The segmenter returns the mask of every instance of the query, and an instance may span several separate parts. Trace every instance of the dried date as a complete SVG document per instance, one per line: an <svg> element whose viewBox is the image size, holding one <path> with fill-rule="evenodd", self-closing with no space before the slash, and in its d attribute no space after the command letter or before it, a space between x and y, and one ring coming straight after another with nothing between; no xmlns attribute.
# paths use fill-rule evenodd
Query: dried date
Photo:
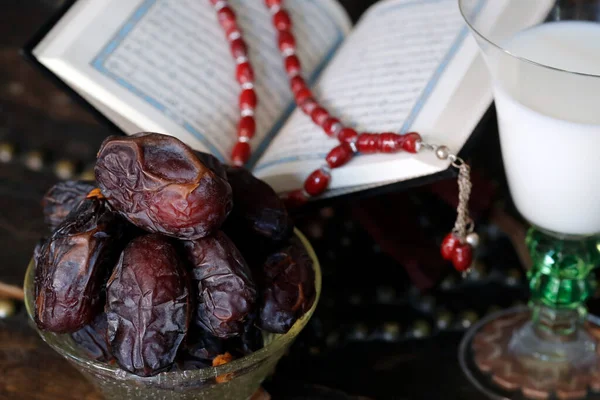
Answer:
<svg viewBox="0 0 600 400"><path fill-rule="evenodd" d="M107 318L105 313L100 313L89 325L70 335L75 343L84 350L89 357L95 360L103 362L109 362L114 359L110 351L107 336Z"/></svg>
<svg viewBox="0 0 600 400"><path fill-rule="evenodd" d="M185 347L181 349L178 359L178 365L179 369L187 370L192 369L199 369L212 366L212 360L225 351L225 340L214 336L205 331L201 327L190 326L186 339L186 343Z"/></svg>
<svg viewBox="0 0 600 400"><path fill-rule="evenodd" d="M181 353L179 359L179 369L198 369L211 366L214 359L218 356L228 352L238 358L248 355L262 348L264 343L263 338L262 331L254 325L255 320L253 315L245 322L243 331L241 336L228 339L224 339L218 338L198 327L191 328L186 339L186 346Z"/></svg>
<svg viewBox="0 0 600 400"><path fill-rule="evenodd" d="M226 181L201 162L190 148L174 137L153 133L143 133L128 137L108 137L100 148L95 169L96 179L103 193L114 208L132 223L145 230L183 239L193 240L207 236L219 229L231 210L232 204L231 186Z"/></svg>
<svg viewBox="0 0 600 400"><path fill-rule="evenodd" d="M194 241L184 242L188 257L193 267L192 278L197 289L197 311L195 319L195 323L214 336L222 338L238 336L243 332L244 324L249 314L253 309L256 302L257 292L250 270L241 254L230 239L223 232L219 232L213 236Z"/></svg>
<svg viewBox="0 0 600 400"><path fill-rule="evenodd" d="M42 202L44 217L46 223L53 232L58 226L77 205L86 198L87 194L93 190L96 186L94 182L84 181L61 181L48 190L44 196Z"/></svg>
<svg viewBox="0 0 600 400"><path fill-rule="evenodd" d="M242 356L248 355L261 349L264 345L264 339L262 331L257 327L256 328L254 319L250 324L246 324L244 331L240 339L241 345L237 348Z"/></svg>
<svg viewBox="0 0 600 400"><path fill-rule="evenodd" d="M196 333L192 337L188 338L189 345L188 346L188 353L191 357L211 363L213 359L224 352L225 346L225 340L214 336L207 332L202 331L201 329L196 327L192 330L201 331Z"/></svg>
<svg viewBox="0 0 600 400"><path fill-rule="evenodd" d="M138 237L130 242L123 252L107 286L107 302L106 309L108 325L108 337L113 355L123 369L141 376L150 376L170 368L174 361L178 350L187 332L189 320L189 302L188 279L176 249L166 237L155 234Z"/></svg>
<svg viewBox="0 0 600 400"><path fill-rule="evenodd" d="M256 178L246 168L230 167L227 170L227 177L232 189L234 206L228 225L235 225L234 229L242 228L250 234L254 233L272 241L280 242L289 239L293 232L293 223L282 200L268 184Z"/></svg>
<svg viewBox="0 0 600 400"><path fill-rule="evenodd" d="M210 154L198 151L193 151L198 158L204 165L210 169L218 176L227 181L227 175L226 168L217 158Z"/></svg>
<svg viewBox="0 0 600 400"><path fill-rule="evenodd" d="M264 340L262 331L255 325L256 319L256 312L252 315L245 324L243 332L241 336L227 340L226 347L227 351L238 357L243 357L261 349L264 345Z"/></svg>
<svg viewBox="0 0 600 400"><path fill-rule="evenodd" d="M293 237L290 245L280 251L269 256L264 264L263 271L262 296L259 313L258 326L265 331L282 334L288 332L294 323L311 308L315 298L315 276L312 260L299 240Z"/></svg>
<svg viewBox="0 0 600 400"><path fill-rule="evenodd" d="M39 239L34 248L33 257L33 259L37 267L37 263L40 258L41 253L44 246L48 240L48 238L44 237L40 239Z"/></svg>
<svg viewBox="0 0 600 400"><path fill-rule="evenodd" d="M61 333L72 333L89 324L102 309L103 301L103 290L107 279L118 258L120 250L123 246L123 235L126 230L124 221L110 210L106 201L99 197L90 197L81 202L58 227L52 235L37 251L35 282L35 321L40 329Z"/></svg>

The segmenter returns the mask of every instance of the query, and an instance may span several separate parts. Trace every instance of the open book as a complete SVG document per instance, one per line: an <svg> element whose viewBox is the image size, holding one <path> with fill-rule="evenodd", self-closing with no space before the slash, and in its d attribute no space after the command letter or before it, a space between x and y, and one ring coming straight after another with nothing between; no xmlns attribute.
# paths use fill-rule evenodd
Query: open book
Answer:
<svg viewBox="0 0 600 400"><path fill-rule="evenodd" d="M235 68L224 33L208 0L77 0L28 48L35 59L73 89L125 133L151 131L172 134L198 150L209 152L226 162L236 139L239 87L235 79ZM491 86L485 66L459 12L457 0L383 0L369 9L354 28L341 5L334 0L286 0L285 4L293 18L299 56L307 78L313 85L317 99L346 124L360 131L400 133L415 130L421 133L426 142L447 145L456 153L461 149L492 102ZM257 134L252 141L253 155L249 166L257 176L268 181L279 193L298 188L309 173L324 163L324 158L337 141L327 137L309 118L295 108L268 11L261 0L230 0L249 46L251 60L254 66L259 104L256 112ZM417 155L399 154L358 156L349 164L333 171L332 193L346 192L430 175L447 169L449 165L430 154L421 153ZM502 12L481 0L472 0L482 2L477 12L494 23Z"/></svg>

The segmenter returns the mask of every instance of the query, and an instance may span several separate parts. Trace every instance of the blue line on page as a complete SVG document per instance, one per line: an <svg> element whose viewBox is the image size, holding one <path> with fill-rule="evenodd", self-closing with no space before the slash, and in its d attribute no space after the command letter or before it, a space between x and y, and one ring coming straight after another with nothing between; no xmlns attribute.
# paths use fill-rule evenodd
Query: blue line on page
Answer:
<svg viewBox="0 0 600 400"><path fill-rule="evenodd" d="M448 52L444 57L421 94L399 132L401 133L408 132L437 85L441 77L463 43L468 33L468 28L464 27L459 33ZM308 154L299 156L287 157L275 160L265 163L254 169L254 173L279 164L297 161L316 160L322 159L328 154ZM399 8L404 8L410 6L422 5L424 3L434 3L448 0L419 0L400 4L394 4L377 10L378 14ZM480 0L477 6L474 10L474 16L478 15L486 1Z"/></svg>
<svg viewBox="0 0 600 400"><path fill-rule="evenodd" d="M257 172L277 165L293 162L305 161L318 160L323 160L327 155L327 153L314 153L312 154L308 154L297 156L290 156L267 162L260 165L260 166L253 169L253 172ZM360 154L357 155L360 156Z"/></svg>
<svg viewBox="0 0 600 400"><path fill-rule="evenodd" d="M383 14L391 10L394 10L413 6L418 5L422 5L428 3L437 3L445 1L450 1L448 0L415 0L413 1L409 1L404 3L396 4L391 4L387 6L383 6L377 9L376 12L379 15Z"/></svg>
<svg viewBox="0 0 600 400"><path fill-rule="evenodd" d="M327 153L317 153L315 154L309 154L297 156L291 156L285 157L265 163L254 169L253 172L257 172L268 168L276 165L293 162L302 161L319 160L323 160L327 155Z"/></svg>
<svg viewBox="0 0 600 400"><path fill-rule="evenodd" d="M403 125L399 133L404 133L409 131L429 98L439 82L441 77L463 43L468 34L468 29L465 25L461 30L457 38L429 81ZM485 0L480 0L473 14L476 15L480 12ZM429 2L437 2L441 0L432 0ZM414 3L406 3L409 4L416 4Z"/></svg>
<svg viewBox="0 0 600 400"><path fill-rule="evenodd" d="M273 139L289 118L296 107L295 102L292 100L288 106L280 119L276 122L271 130L257 147L248 164L249 168L254 168L254 167L262 155L267 149ZM338 37L333 47L312 74L308 81L309 85L313 85L327 65L331 60L341 45L344 39L344 36L340 28L338 31ZM295 161L286 159L286 161L280 161L279 163Z"/></svg>
<svg viewBox="0 0 600 400"><path fill-rule="evenodd" d="M155 5L156 0L145 0L135 11L119 30L111 40L96 57L92 63L95 68L99 66L103 68L104 61L117 49L123 40L133 29L137 23L141 20L151 7Z"/></svg>
<svg viewBox="0 0 600 400"><path fill-rule="evenodd" d="M182 127L191 133L199 140L204 144L211 154L218 158L222 162L226 164L227 160L209 140L200 132L189 123L187 122L183 122Z"/></svg>
<svg viewBox="0 0 600 400"><path fill-rule="evenodd" d="M430 97L433 91L437 86L441 77L445 71L448 65L455 55L459 48L462 44L467 34L467 29L465 26L460 32L457 38L451 47L449 52L445 56L431 78L418 99L405 122L400 130L400 133L405 133L411 128L415 120L416 120L425 104Z"/></svg>
<svg viewBox="0 0 600 400"><path fill-rule="evenodd" d="M179 124L197 139L206 146L209 151L224 163L228 158L223 155L217 148L204 134L200 132L189 123L178 120L170 113L168 108L152 97L140 90L129 82L113 73L106 68L105 64L108 58L113 52L117 50L123 41L136 25L158 1L156 0L145 0L135 11L123 25L111 40L94 59L91 63L92 67L104 75L109 77L132 93L139 97L174 121ZM294 105L292 102L286 109L284 113L264 139L257 147L249 164L250 167L257 162L262 153L267 149L270 142L289 117L294 109ZM342 42L344 37L342 28L336 24L337 37L336 43L312 74L309 81L312 85L325 67L332 58ZM318 1L310 0L317 7L322 9L322 4Z"/></svg>
<svg viewBox="0 0 600 400"><path fill-rule="evenodd" d="M248 163L248 168L253 169L264 153L268 148L271 142L289 118L296 107L295 102L292 100L282 115L269 132L255 149ZM335 26L337 36L335 44L311 75L308 80L309 85L313 85L316 81L322 72L331 60L341 45L344 39L344 34L342 29L337 25ZM317 0L310 0L314 5L324 11L321 3ZM278 163L290 162L295 160L287 160L285 161L281 161Z"/></svg>
<svg viewBox="0 0 600 400"><path fill-rule="evenodd" d="M124 79L106 69L105 64L107 59L120 45L130 32L134 29L136 25L156 3L156 0L145 0L136 10L112 39L92 62L92 66L104 75L109 77L132 93L139 97L174 121L176 120L169 111L169 109L153 97L148 95ZM187 122L177 122L197 139L216 157L221 161L225 163L226 159L213 143L208 140L204 135Z"/></svg>

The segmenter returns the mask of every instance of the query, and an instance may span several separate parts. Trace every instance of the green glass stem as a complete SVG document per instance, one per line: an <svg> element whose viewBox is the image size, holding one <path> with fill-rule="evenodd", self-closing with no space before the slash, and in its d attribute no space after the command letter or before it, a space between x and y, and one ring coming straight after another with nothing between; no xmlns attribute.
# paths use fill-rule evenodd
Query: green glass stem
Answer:
<svg viewBox="0 0 600 400"><path fill-rule="evenodd" d="M527 243L533 262L532 267L528 274L530 282L531 297L530 304L532 308L534 329L542 336L560 340L567 340L576 334L578 328L582 323L587 311L585 301L594 291L596 284L590 273L600 262L600 255L598 238L558 238L533 228L528 232Z"/></svg>

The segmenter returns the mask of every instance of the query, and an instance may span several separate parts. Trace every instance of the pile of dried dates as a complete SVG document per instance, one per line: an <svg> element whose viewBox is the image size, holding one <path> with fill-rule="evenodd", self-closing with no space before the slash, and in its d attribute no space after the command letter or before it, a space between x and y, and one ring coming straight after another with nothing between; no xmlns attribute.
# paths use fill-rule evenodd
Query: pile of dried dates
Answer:
<svg viewBox="0 0 600 400"><path fill-rule="evenodd" d="M35 321L40 329L57 333L67 333L95 360L117 364L123 369L139 376L151 376L160 372L195 369L219 365L263 348L263 332L285 334L298 319L310 309L315 299L315 277L312 262L304 247L293 234L293 224L282 202L270 186L254 177L245 169L226 166L210 155L194 151L176 138L154 133L142 133L129 137L108 137L100 148L95 169L96 182L62 182L50 189L43 202L46 220L53 233L35 249Z"/></svg>

